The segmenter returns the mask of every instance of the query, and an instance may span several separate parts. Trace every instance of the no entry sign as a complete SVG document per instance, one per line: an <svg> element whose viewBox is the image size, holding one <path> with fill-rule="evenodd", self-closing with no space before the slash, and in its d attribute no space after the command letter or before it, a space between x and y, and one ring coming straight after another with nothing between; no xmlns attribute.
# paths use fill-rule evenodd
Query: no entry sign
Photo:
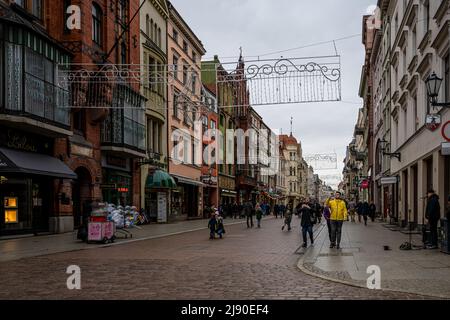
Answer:
<svg viewBox="0 0 450 320"><path fill-rule="evenodd" d="M445 123L442 128L442 135L444 139L446 139L449 143L450 141L450 121L449 121Z"/></svg>

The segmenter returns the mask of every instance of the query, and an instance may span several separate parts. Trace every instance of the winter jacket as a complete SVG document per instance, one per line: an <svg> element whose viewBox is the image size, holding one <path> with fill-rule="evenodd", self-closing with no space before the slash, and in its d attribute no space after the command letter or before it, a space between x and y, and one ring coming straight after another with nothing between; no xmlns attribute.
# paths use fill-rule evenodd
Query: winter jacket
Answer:
<svg viewBox="0 0 450 320"><path fill-rule="evenodd" d="M347 208L345 202L341 199L335 199L333 200L327 200L326 204L330 209L331 213L330 216L330 220L337 221L346 221L347 219L348 211L347 213Z"/></svg>
<svg viewBox="0 0 450 320"><path fill-rule="evenodd" d="M301 226L303 227L312 226L314 218L313 217L313 212L311 208L307 206L300 208Z"/></svg>
<svg viewBox="0 0 450 320"><path fill-rule="evenodd" d="M215 218L211 218L208 223L208 228L210 228L210 230L215 230L217 226L217 220Z"/></svg>
<svg viewBox="0 0 450 320"><path fill-rule="evenodd" d="M261 209L257 209L256 212L256 219L258 220L262 219L262 217L263 213Z"/></svg>
<svg viewBox="0 0 450 320"><path fill-rule="evenodd" d="M438 221L440 218L440 210L439 197L435 194L434 193L428 200L426 208L426 212L425 216L427 220L434 221Z"/></svg>

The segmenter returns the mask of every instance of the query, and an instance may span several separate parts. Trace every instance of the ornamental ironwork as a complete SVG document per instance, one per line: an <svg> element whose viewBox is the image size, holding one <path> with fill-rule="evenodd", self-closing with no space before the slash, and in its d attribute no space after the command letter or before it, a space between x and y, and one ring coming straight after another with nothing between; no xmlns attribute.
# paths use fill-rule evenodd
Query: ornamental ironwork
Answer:
<svg viewBox="0 0 450 320"><path fill-rule="evenodd" d="M208 73L216 78L214 82L216 93L221 100L218 108L288 104L341 101L341 68L339 56L325 56L323 57L297 58L285 58L266 60L240 61L231 63L209 62L202 68L201 73ZM196 84L200 81L198 65L136 64L105 64L101 65L91 64L71 64L68 72L61 72L57 75L60 87L70 87L72 98L70 107L79 108L85 107L94 108L117 108L112 103L114 92L118 85L127 85L147 96L146 92L156 92L164 97L168 86L172 85L175 81L183 83L183 89L179 94L178 99L189 106L189 112L201 112L198 107L205 104L207 98L205 90L196 90Z"/></svg>

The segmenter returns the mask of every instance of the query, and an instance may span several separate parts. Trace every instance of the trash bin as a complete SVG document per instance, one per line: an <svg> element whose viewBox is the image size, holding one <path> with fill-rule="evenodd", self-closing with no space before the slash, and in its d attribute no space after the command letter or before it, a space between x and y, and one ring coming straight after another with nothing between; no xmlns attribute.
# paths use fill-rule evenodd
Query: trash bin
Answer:
<svg viewBox="0 0 450 320"><path fill-rule="evenodd" d="M450 254L450 245L449 241L450 237L450 227L449 220L445 218L443 219L441 219L441 252L445 253Z"/></svg>

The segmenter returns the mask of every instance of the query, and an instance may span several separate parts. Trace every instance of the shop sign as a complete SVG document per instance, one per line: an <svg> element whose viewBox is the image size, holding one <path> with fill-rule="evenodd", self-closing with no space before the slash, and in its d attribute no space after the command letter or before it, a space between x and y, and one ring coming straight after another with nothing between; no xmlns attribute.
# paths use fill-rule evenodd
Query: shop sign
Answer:
<svg viewBox="0 0 450 320"><path fill-rule="evenodd" d="M426 125L427 129L433 132L437 130L440 127L441 123L441 116L438 114L428 114L426 118Z"/></svg>
<svg viewBox="0 0 450 320"><path fill-rule="evenodd" d="M396 184L398 182L398 178L396 177L384 177L380 179L382 185Z"/></svg>
<svg viewBox="0 0 450 320"><path fill-rule="evenodd" d="M123 188L118 188L117 191L121 193L128 193L129 192L129 188L121 187Z"/></svg>
<svg viewBox="0 0 450 320"><path fill-rule="evenodd" d="M35 135L31 135L14 130L10 129L0 132L0 145L13 149L20 150L28 152L43 153L48 154L51 150L51 142L49 139Z"/></svg>
<svg viewBox="0 0 450 320"><path fill-rule="evenodd" d="M118 167L125 168L127 167L127 160L122 158L115 157L109 156L107 156L106 159L107 164L110 165Z"/></svg>
<svg viewBox="0 0 450 320"><path fill-rule="evenodd" d="M116 189L117 187L117 185L112 183L108 183L110 184L101 184L100 187L102 189Z"/></svg>
<svg viewBox="0 0 450 320"><path fill-rule="evenodd" d="M369 181L367 180L363 180L360 185L361 189L368 189L369 187Z"/></svg>
<svg viewBox="0 0 450 320"><path fill-rule="evenodd" d="M74 154L88 157L92 157L93 155L93 150L90 148L80 146L72 144L71 145L70 150L71 148L71 153Z"/></svg>
<svg viewBox="0 0 450 320"><path fill-rule="evenodd" d="M158 192L157 195L157 212L158 210L157 220L159 223L163 223L167 222L167 194L164 192Z"/></svg>

